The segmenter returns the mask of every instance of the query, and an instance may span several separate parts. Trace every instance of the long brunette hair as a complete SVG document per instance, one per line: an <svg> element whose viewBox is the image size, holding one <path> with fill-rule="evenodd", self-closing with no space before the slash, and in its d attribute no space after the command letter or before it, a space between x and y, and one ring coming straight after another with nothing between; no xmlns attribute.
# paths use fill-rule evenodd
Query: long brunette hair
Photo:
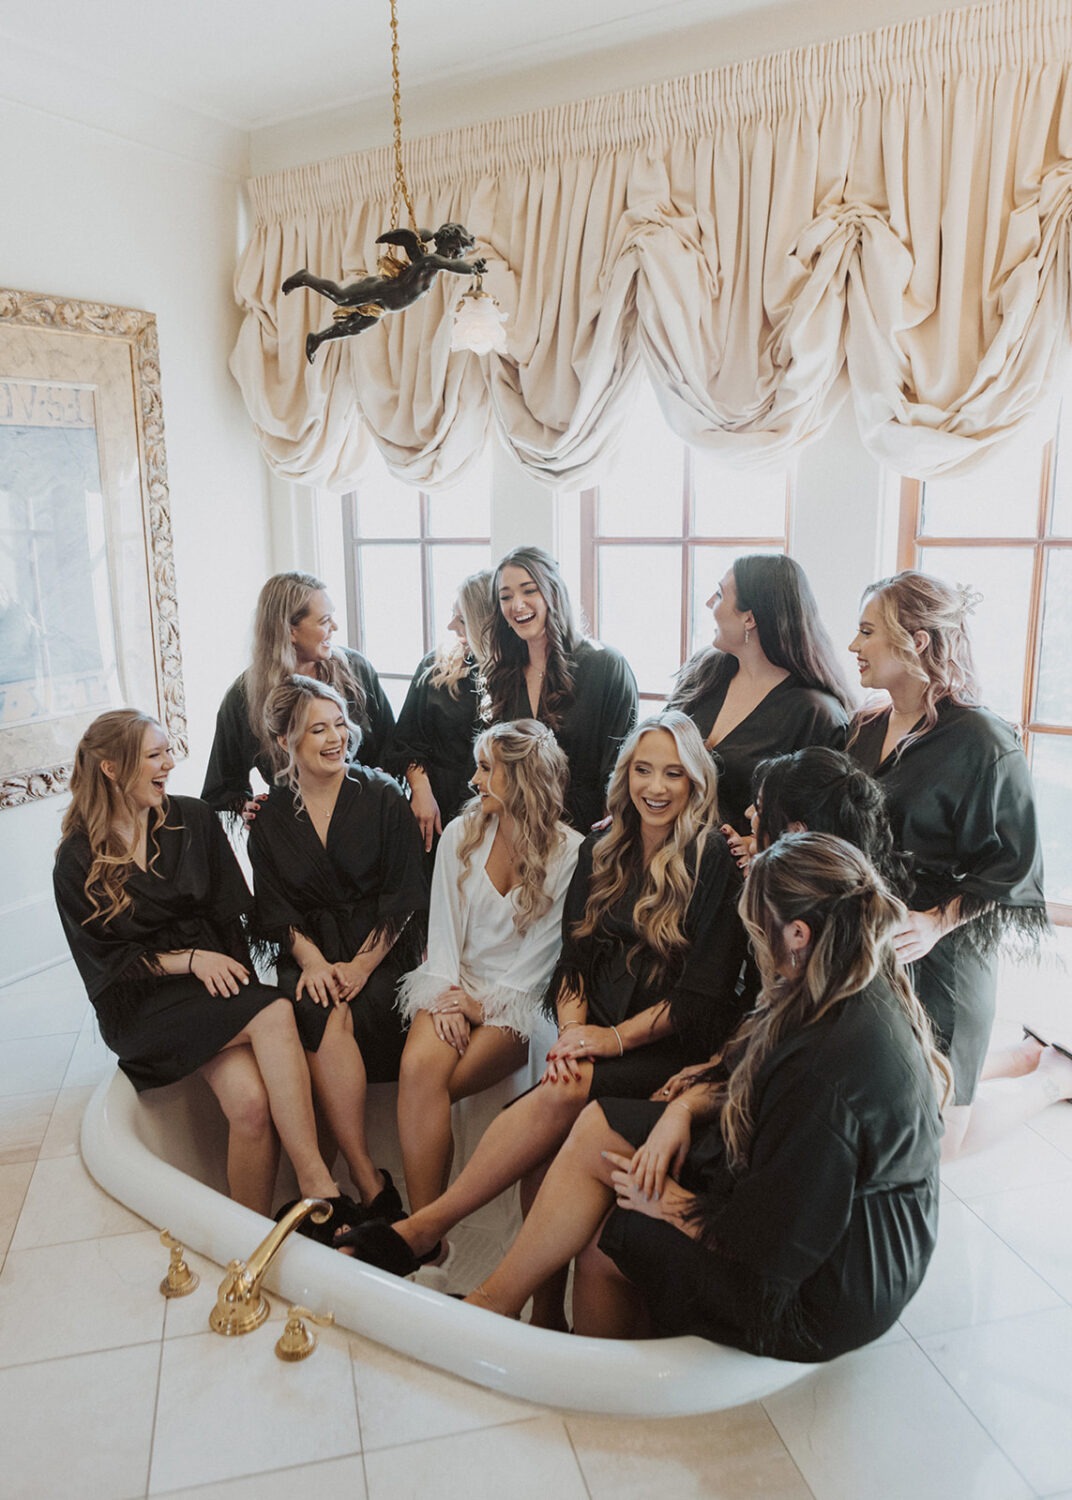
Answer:
<svg viewBox="0 0 1072 1500"><path fill-rule="evenodd" d="M528 645L516 635L497 604L503 573L508 566L526 570L538 587L547 609L546 625L547 655L542 698L548 725L555 730L560 729L562 714L572 699L573 681L569 658L583 636L575 620L567 589L556 561L539 547L525 546L513 550L501 559L494 573L492 593L496 606L490 622L483 711L486 721L493 722L504 715L523 690L525 668L529 660Z"/></svg>
<svg viewBox="0 0 1072 1500"><path fill-rule="evenodd" d="M806 686L829 694L850 714L855 706L841 665L819 613L817 603L804 571L796 561L785 554L747 554L734 559L732 566L738 611L753 613L760 645L770 664L788 671ZM734 675L737 659L714 647L705 647L681 667L668 706L688 712L695 701Z"/></svg>

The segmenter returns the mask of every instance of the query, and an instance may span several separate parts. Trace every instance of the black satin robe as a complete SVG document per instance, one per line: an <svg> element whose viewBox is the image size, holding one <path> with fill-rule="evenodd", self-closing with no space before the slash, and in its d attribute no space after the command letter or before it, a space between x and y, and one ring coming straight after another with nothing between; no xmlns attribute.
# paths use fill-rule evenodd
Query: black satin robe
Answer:
<svg viewBox="0 0 1072 1500"><path fill-rule="evenodd" d="M427 676L435 661L434 651L424 657L413 677L395 727L389 770L401 777L411 765L425 770L445 828L472 794L469 783L474 770L473 744L480 727L480 696L475 666L456 686L459 694L455 699L448 688L431 686Z"/></svg>
<svg viewBox="0 0 1072 1500"><path fill-rule="evenodd" d="M423 848L415 820L397 783L382 772L354 764L347 770L328 829L325 847L304 811L296 812L294 799L285 788L274 788L250 828L249 851L254 874L255 904L253 931L258 941L274 950L281 991L293 997L301 969L289 950L292 929L311 939L329 962L350 962L370 936L389 935L397 939L351 1005L354 1029L371 1082L395 1079L403 1041L401 1017L394 1007L395 988L402 975L421 961L429 896ZM304 994L295 1011L305 1048L317 1051L327 1023L328 1009Z"/></svg>

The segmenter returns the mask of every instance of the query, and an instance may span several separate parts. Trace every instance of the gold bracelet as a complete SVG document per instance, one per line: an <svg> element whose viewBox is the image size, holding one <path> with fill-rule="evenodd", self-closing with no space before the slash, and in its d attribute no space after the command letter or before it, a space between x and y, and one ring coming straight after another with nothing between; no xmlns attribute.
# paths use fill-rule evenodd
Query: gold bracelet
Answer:
<svg viewBox="0 0 1072 1500"><path fill-rule="evenodd" d="M569 1029L583 1026L584 1023L575 1020L566 1023L566 1024L558 1028L558 1036L560 1037Z"/></svg>
<svg viewBox="0 0 1072 1500"><path fill-rule="evenodd" d="M610 1029L613 1031L618 1042L619 1048L619 1056L624 1056L624 1045L620 1034L616 1026L612 1025Z"/></svg>
<svg viewBox="0 0 1072 1500"><path fill-rule="evenodd" d="M671 1101L671 1106L677 1105L686 1110L686 1111L693 1118L693 1112L689 1105L687 1105L682 1099L676 1099Z"/></svg>

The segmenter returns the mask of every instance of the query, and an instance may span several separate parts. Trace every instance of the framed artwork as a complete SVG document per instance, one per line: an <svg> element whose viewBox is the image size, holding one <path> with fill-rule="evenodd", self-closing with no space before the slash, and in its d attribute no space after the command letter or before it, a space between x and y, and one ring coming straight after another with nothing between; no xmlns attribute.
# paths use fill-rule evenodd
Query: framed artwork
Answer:
<svg viewBox="0 0 1072 1500"><path fill-rule="evenodd" d="M175 584L156 323L154 315L138 310L0 288L0 808L66 791L76 744L88 723L106 709L129 705L153 714L166 728L177 756L188 754Z"/></svg>

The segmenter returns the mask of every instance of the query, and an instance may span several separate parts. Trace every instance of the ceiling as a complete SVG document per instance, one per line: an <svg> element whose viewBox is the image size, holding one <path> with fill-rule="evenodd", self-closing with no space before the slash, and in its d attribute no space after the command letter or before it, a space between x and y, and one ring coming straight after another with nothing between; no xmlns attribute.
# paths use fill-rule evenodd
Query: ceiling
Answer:
<svg viewBox="0 0 1072 1500"><path fill-rule="evenodd" d="M218 122L252 132L312 114L390 95L389 0L239 0L51 0L0 0L0 48L95 76L98 85L119 91L136 87ZM656 62L659 37L768 8L774 0L501 0L398 0L402 76L405 94L431 86L505 75L630 44L650 43Z"/></svg>

